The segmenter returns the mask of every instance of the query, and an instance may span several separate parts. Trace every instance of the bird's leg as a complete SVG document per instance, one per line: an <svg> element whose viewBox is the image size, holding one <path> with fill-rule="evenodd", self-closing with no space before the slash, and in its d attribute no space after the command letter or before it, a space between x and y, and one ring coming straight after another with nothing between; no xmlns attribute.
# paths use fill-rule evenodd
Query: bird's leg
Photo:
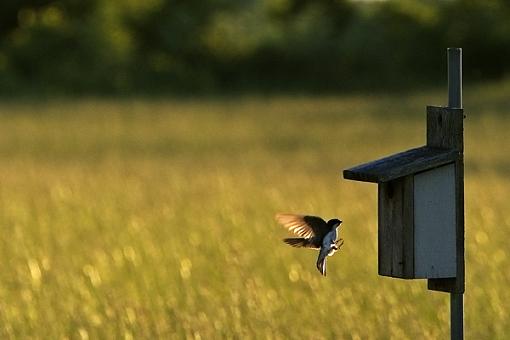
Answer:
<svg viewBox="0 0 510 340"><path fill-rule="evenodd" d="M343 245L344 241L343 239L338 239L340 240L335 241L336 248L338 249Z"/></svg>

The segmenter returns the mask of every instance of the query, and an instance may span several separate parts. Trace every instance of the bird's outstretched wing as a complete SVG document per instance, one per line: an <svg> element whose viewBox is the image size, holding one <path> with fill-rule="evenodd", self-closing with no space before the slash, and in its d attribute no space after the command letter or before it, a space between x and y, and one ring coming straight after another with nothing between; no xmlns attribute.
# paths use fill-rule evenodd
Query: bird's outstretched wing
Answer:
<svg viewBox="0 0 510 340"><path fill-rule="evenodd" d="M309 238L315 236L321 237L326 234L329 230L326 222L322 218L314 216L299 215L295 214L285 213L280 213L275 216L278 223L290 231L301 237L305 238Z"/></svg>
<svg viewBox="0 0 510 340"><path fill-rule="evenodd" d="M300 248L320 249L313 242L312 243L310 238L287 238L283 239L283 242L293 247Z"/></svg>

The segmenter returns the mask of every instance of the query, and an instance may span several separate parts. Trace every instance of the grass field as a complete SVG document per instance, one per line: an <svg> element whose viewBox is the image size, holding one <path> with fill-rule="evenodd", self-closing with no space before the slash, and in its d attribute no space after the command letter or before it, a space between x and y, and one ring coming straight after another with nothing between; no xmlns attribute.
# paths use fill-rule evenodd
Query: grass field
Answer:
<svg viewBox="0 0 510 340"><path fill-rule="evenodd" d="M261 338L266 339L446 339L449 333L449 295L427 291L425 281L402 281L377 276L377 224L376 185L341 180L341 169L425 143L425 104L444 104L444 89L413 95L354 95L334 97L255 97L191 100L98 100L94 99L4 102L0 107L0 339L44 338L49 339ZM510 232L510 156L510 82L468 88L465 93L466 121L466 247L467 251L466 334L467 339L504 339L510 332L510 277L508 247ZM345 246L328 261L328 278L321 277L315 267L316 253L285 246L280 240L288 234L273 221L274 214L281 211L310 213L343 219Z"/></svg>

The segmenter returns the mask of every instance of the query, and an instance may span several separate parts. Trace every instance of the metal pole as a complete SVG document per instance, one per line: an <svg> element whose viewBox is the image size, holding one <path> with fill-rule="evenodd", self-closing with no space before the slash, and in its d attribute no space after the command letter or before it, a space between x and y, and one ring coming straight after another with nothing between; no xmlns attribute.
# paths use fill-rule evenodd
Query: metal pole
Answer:
<svg viewBox="0 0 510 340"><path fill-rule="evenodd" d="M464 295L461 293L450 293L450 307L451 319L450 323L451 331L451 340L463 340L463 329L464 315L463 311L464 299Z"/></svg>
<svg viewBox="0 0 510 340"><path fill-rule="evenodd" d="M462 108L462 48L448 48L448 106L451 108Z"/></svg>
<svg viewBox="0 0 510 340"><path fill-rule="evenodd" d="M462 108L462 48L448 48L448 106L451 108ZM450 293L450 310L451 316L450 320L451 334L451 340L462 340L464 337L464 297L463 293Z"/></svg>

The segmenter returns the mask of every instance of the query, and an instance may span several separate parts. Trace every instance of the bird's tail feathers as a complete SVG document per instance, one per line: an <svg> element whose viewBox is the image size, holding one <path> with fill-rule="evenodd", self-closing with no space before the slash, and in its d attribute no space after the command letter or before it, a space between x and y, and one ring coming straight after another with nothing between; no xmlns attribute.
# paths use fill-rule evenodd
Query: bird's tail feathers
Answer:
<svg viewBox="0 0 510 340"><path fill-rule="evenodd" d="M302 238L286 238L282 241L289 245L293 247L299 247L297 248L304 247L311 247L310 241L308 239Z"/></svg>
<svg viewBox="0 0 510 340"><path fill-rule="evenodd" d="M324 259L320 260L317 261L317 268L322 275L325 276L326 276L326 263L327 257L324 257Z"/></svg>

